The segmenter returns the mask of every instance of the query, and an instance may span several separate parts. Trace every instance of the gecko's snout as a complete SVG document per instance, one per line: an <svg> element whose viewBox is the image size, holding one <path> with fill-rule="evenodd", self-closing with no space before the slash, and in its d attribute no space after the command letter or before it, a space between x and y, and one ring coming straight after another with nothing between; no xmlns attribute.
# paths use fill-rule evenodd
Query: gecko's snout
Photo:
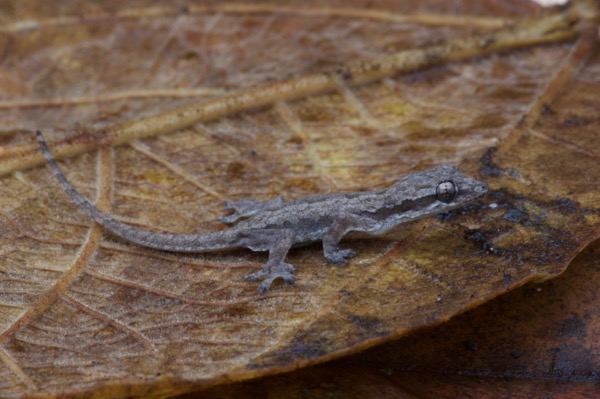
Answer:
<svg viewBox="0 0 600 399"><path fill-rule="evenodd" d="M482 182L481 183L476 185L474 188L474 190L477 194L482 195L488 192L489 188L487 184Z"/></svg>

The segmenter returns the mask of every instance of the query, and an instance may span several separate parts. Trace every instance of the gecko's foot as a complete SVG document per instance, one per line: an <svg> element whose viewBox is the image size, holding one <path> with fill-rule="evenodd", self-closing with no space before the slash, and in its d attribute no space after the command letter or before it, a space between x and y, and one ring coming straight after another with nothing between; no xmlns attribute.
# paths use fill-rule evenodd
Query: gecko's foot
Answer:
<svg viewBox="0 0 600 399"><path fill-rule="evenodd" d="M258 290L260 294L267 293L271 285L276 279L281 278L289 285L295 285L296 280L292 273L296 270L291 264L281 262L270 270L263 269L257 272L249 274L244 278L248 281L256 281L262 279L264 279L259 286Z"/></svg>
<svg viewBox="0 0 600 399"><path fill-rule="evenodd" d="M357 252L351 249L341 249L337 249L328 251L325 254L326 259L330 262L334 264L341 265L348 265L349 259L356 256Z"/></svg>

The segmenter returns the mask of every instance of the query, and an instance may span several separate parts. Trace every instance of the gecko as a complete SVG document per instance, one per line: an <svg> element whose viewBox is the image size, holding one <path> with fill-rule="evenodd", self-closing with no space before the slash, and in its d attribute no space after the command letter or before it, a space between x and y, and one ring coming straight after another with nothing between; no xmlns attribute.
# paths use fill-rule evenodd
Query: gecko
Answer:
<svg viewBox="0 0 600 399"><path fill-rule="evenodd" d="M117 220L112 216L100 210L73 187L57 164L40 130L36 134L40 148L55 177L73 202L113 235L142 246L164 251L199 253L228 250L238 248L248 248L253 251L268 251L268 259L262 269L246 276L246 280L255 281L261 280L258 289L261 294L266 293L275 280L282 279L286 284L295 285L294 266L284 261L291 248L322 241L324 258L333 264L344 265L357 254L353 249L340 247L339 243L344 238L379 237L406 223L458 208L484 195L488 190L486 183L468 177L453 165L441 165L405 176L387 188L378 190L309 195L305 197L288 201L280 197L261 202L248 199L224 203L225 211L234 212L220 219L231 226L229 229L201 234L184 234L162 233L137 228Z"/></svg>

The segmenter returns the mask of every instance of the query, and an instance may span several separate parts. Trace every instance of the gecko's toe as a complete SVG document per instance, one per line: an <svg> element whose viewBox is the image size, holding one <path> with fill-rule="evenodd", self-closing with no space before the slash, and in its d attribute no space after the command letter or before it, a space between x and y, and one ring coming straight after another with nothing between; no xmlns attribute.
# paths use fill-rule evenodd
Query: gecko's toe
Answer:
<svg viewBox="0 0 600 399"><path fill-rule="evenodd" d="M332 251L325 254L326 257L331 263L339 265L348 265L349 259L356 256L357 252L351 249L337 249L336 251Z"/></svg>
<svg viewBox="0 0 600 399"><path fill-rule="evenodd" d="M267 276L267 274L264 270L264 269L257 272L251 273L245 276L244 279L247 281L257 281Z"/></svg>
<svg viewBox="0 0 600 399"><path fill-rule="evenodd" d="M259 285L258 290L259 294L263 295L267 293L269 290L272 281L265 280Z"/></svg>
<svg viewBox="0 0 600 399"><path fill-rule="evenodd" d="M264 278L258 289L260 294L263 294L267 292L274 281L280 278L286 283L290 285L295 285L296 280L293 274L292 274L295 270L294 266L288 263L281 262L269 270L263 269L257 272L248 275L244 278L249 281L255 281Z"/></svg>
<svg viewBox="0 0 600 399"><path fill-rule="evenodd" d="M268 292L272 284L275 280L279 278L283 279L285 283L294 286L296 282L295 278L292 274L288 273L275 273L269 275L266 279L262 281L258 288L259 294L264 294Z"/></svg>
<svg viewBox="0 0 600 399"><path fill-rule="evenodd" d="M296 277L289 273L286 274L283 274L280 276L284 281L286 283L289 285L294 286L296 283Z"/></svg>
<svg viewBox="0 0 600 399"><path fill-rule="evenodd" d="M272 274L279 278L283 278L284 282L290 285L295 285L296 281L295 277L292 273L296 270L294 266L288 263L281 262L278 266L276 271Z"/></svg>

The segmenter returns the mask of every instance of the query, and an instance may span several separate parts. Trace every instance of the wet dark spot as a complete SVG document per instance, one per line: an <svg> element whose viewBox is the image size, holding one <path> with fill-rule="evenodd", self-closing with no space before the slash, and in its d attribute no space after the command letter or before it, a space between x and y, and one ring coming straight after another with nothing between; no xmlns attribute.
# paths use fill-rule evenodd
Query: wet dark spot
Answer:
<svg viewBox="0 0 600 399"><path fill-rule="evenodd" d="M531 222L530 222L528 213L522 210L512 208L514 209L509 209L503 216L504 219L511 222L516 223L523 225L531 225Z"/></svg>
<svg viewBox="0 0 600 399"><path fill-rule="evenodd" d="M275 366L288 365L300 359L314 359L323 356L327 353L320 344L316 343L297 342L280 350L270 354L266 359L250 362L247 366L248 369L255 369Z"/></svg>
<svg viewBox="0 0 600 399"><path fill-rule="evenodd" d="M448 212L440 213L436 215L435 216L436 219L440 221L447 221L451 220L457 216L457 212L456 214L454 211L450 211Z"/></svg>
<svg viewBox="0 0 600 399"><path fill-rule="evenodd" d="M0 64L4 64L12 53L15 41L15 38L11 35L4 40L3 41L3 48L0 53Z"/></svg>
<svg viewBox="0 0 600 399"><path fill-rule="evenodd" d="M188 51L181 53L178 57L178 61L193 61L199 58L199 54L197 52L193 51ZM181 112L177 114L179 117L183 117L183 113Z"/></svg>
<svg viewBox="0 0 600 399"><path fill-rule="evenodd" d="M13 130L5 131L1 131L0 134L0 145L6 145L10 144L13 140L13 139L17 137L21 134L26 137L26 133L24 134L20 132L24 132L23 131L19 129L15 129Z"/></svg>
<svg viewBox="0 0 600 399"><path fill-rule="evenodd" d="M241 175L245 168L245 166L243 163L239 162L232 162L228 164L227 168L227 172L228 174L237 175Z"/></svg>
<svg viewBox="0 0 600 399"><path fill-rule="evenodd" d="M519 352L516 351L512 352L511 351L510 355L513 359L517 359L521 357L523 355Z"/></svg>
<svg viewBox="0 0 600 399"><path fill-rule="evenodd" d="M359 316L355 315L349 317L350 322L364 330L374 331L378 330L381 325L381 321L379 318L372 316Z"/></svg>
<svg viewBox="0 0 600 399"><path fill-rule="evenodd" d="M564 337L571 337L579 339L585 338L586 334L586 323L576 314L574 317L564 320L560 330L560 335Z"/></svg>
<svg viewBox="0 0 600 399"><path fill-rule="evenodd" d="M134 289L123 289L125 288L117 290L111 297L114 303L120 303L133 304L143 302L146 298L148 294L147 294L140 290ZM156 306L165 306L171 303L176 303L180 301L176 300L167 298L163 298Z"/></svg>
<svg viewBox="0 0 600 399"><path fill-rule="evenodd" d="M440 66L421 71L416 71L408 74L401 79L409 84L416 85L420 84L429 85L435 85L456 75L456 73L449 68L444 66Z"/></svg>
<svg viewBox="0 0 600 399"><path fill-rule="evenodd" d="M482 168L479 174L480 178L493 177L499 177L502 173L502 169L497 166L493 160L493 156L497 151L497 147L489 147L486 151L480 160L480 165L481 163Z"/></svg>
<svg viewBox="0 0 600 399"><path fill-rule="evenodd" d="M494 236L494 232L488 231L481 229L467 229L465 232L465 239L472 241L482 250L489 253L496 254L501 253L498 249L494 247L490 240Z"/></svg>
<svg viewBox="0 0 600 399"><path fill-rule="evenodd" d="M548 353L553 356L559 353L561 349L556 347L552 348L551 348L546 351Z"/></svg>
<svg viewBox="0 0 600 399"><path fill-rule="evenodd" d="M365 137L370 137L375 136L378 132L378 130L370 127L364 126L355 126L351 128L353 129L352 130L358 134Z"/></svg>
<svg viewBox="0 0 600 399"><path fill-rule="evenodd" d="M561 240L551 236L545 236L547 237L543 237L543 241L547 246L550 249L555 250L560 248L563 244ZM562 258L555 254L554 258L555 260L560 261L561 259Z"/></svg>
<svg viewBox="0 0 600 399"><path fill-rule="evenodd" d="M299 150L304 148L304 139L299 135L294 135L288 139L286 143L286 144Z"/></svg>
<svg viewBox="0 0 600 399"><path fill-rule="evenodd" d="M20 354L21 353L25 353L29 350L31 350L31 348L23 342L19 342L18 340L12 340L12 342L10 345L10 350L12 353L16 353Z"/></svg>
<svg viewBox="0 0 600 399"><path fill-rule="evenodd" d="M442 57L441 55L431 51L427 51L424 55L426 65L427 64L431 64L429 65L437 64L441 61ZM451 47L450 49L449 47L449 51L452 51Z"/></svg>
<svg viewBox="0 0 600 399"><path fill-rule="evenodd" d="M235 305L227 308L227 312L228 316L235 318L240 318L249 314L249 310L247 306L239 305Z"/></svg>
<svg viewBox="0 0 600 399"><path fill-rule="evenodd" d="M288 353L292 354L296 358L313 358L317 357L322 356L326 353L320 345L314 344L309 344L299 343L294 346L289 348Z"/></svg>
<svg viewBox="0 0 600 399"><path fill-rule="evenodd" d="M577 211L579 207L579 205L577 202L567 198L564 198L559 200L557 208L561 213L567 213L565 214L573 213Z"/></svg>
<svg viewBox="0 0 600 399"><path fill-rule="evenodd" d="M247 151L249 152L247 153L249 157L253 157L252 158L257 156L257 151L255 150L249 150L251 151Z"/></svg>
<svg viewBox="0 0 600 399"><path fill-rule="evenodd" d="M542 106L542 115L545 116L552 116L556 114L556 112L551 108L549 104L544 103Z"/></svg>
<svg viewBox="0 0 600 399"><path fill-rule="evenodd" d="M589 125L591 122L591 120L577 115L570 115L567 119L563 121L563 125L567 127L581 127Z"/></svg>
<svg viewBox="0 0 600 399"><path fill-rule="evenodd" d="M383 66L379 63L374 63L376 64L371 64L369 68L370 71L379 71L382 67Z"/></svg>
<svg viewBox="0 0 600 399"><path fill-rule="evenodd" d="M464 340L463 345L466 350L474 352L478 350L478 344L474 342L470 341L465 341Z"/></svg>
<svg viewBox="0 0 600 399"><path fill-rule="evenodd" d="M493 36L488 36L482 40L481 45L482 48L486 48L490 46L496 42L496 38Z"/></svg>
<svg viewBox="0 0 600 399"><path fill-rule="evenodd" d="M334 71L334 73L340 77L345 81L348 81L352 79L353 77L353 75L351 71L347 68L339 68Z"/></svg>
<svg viewBox="0 0 600 399"><path fill-rule="evenodd" d="M508 206L507 197L508 193L507 193L506 189L501 189L499 190L495 190L488 194L497 204L500 207L506 207Z"/></svg>

